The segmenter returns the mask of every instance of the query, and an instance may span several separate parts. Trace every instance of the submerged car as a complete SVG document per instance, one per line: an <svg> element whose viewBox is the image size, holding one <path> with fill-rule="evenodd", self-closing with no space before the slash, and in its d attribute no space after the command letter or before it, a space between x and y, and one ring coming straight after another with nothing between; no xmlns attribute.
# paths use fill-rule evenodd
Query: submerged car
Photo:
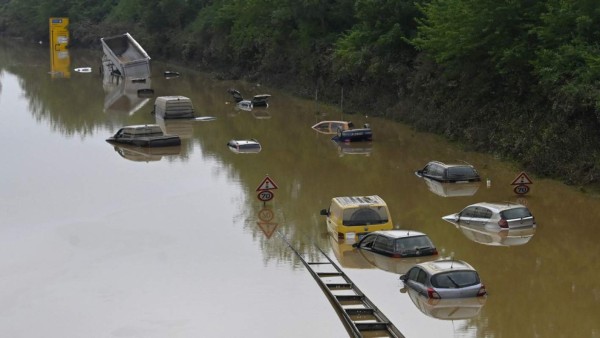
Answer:
<svg viewBox="0 0 600 338"><path fill-rule="evenodd" d="M354 124L350 121L332 121L328 120L326 121L322 121L315 124L311 128L321 133L326 134L336 134L339 129L344 130L349 130L354 128Z"/></svg>
<svg viewBox="0 0 600 338"><path fill-rule="evenodd" d="M434 255L438 254L437 249L427 235L421 232L410 230L389 230L385 231L377 231L367 234L358 242L352 245L360 249L367 250L384 255L394 257L413 257Z"/></svg>
<svg viewBox="0 0 600 338"><path fill-rule="evenodd" d="M259 153L262 149L261 145L258 141L254 139L248 140L231 140L226 144L232 152L237 153Z"/></svg>
<svg viewBox="0 0 600 338"><path fill-rule="evenodd" d="M466 207L458 213L447 215L441 218L452 223L459 224L466 223L466 224L497 228L500 230L506 230L515 228L532 227L536 226L535 218L531 213L528 208L521 204L509 202L495 203L482 202L470 205Z"/></svg>
<svg viewBox="0 0 600 338"><path fill-rule="evenodd" d="M254 95L252 99L250 100L244 99L240 91L236 89L232 88L230 88L226 91L230 94L231 94L234 99L238 104L244 101L247 101L250 106L250 108L263 106L264 107L268 106L268 101L271 96L270 94L260 94Z"/></svg>
<svg viewBox="0 0 600 338"><path fill-rule="evenodd" d="M431 161L424 168L416 171L415 173L418 177L427 178L445 183L458 183L477 182L481 181L481 177L475 168L469 164L448 164L437 161Z"/></svg>
<svg viewBox="0 0 600 338"><path fill-rule="evenodd" d="M350 121L322 121L312 126L312 128L321 133L328 134L334 134L336 135L331 139L338 142L372 141L372 131L369 124L364 124L363 128L355 128L353 123Z"/></svg>
<svg viewBox="0 0 600 338"><path fill-rule="evenodd" d="M336 238L350 240L359 240L368 233L379 230L389 230L393 229L393 223L386 203L380 196L376 195L370 196L345 196L332 198L331 203L328 209L322 209L320 213L322 215L327 216L327 230Z"/></svg>
<svg viewBox="0 0 600 338"><path fill-rule="evenodd" d="M106 142L132 145L142 147L160 147L177 146L181 144L180 136L164 134L159 125L153 124L148 125L135 125L123 127L114 135L106 140Z"/></svg>
<svg viewBox="0 0 600 338"><path fill-rule="evenodd" d="M475 297L483 296L487 294L484 284L482 283L476 270L470 265L464 261L449 259L421 263L413 266L406 274L399 276L406 286L429 298L436 299L454 298Z"/></svg>

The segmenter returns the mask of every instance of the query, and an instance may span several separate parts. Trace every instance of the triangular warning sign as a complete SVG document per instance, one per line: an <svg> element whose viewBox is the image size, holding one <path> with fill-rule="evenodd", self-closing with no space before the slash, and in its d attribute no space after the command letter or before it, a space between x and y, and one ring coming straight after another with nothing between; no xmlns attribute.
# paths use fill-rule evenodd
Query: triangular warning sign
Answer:
<svg viewBox="0 0 600 338"><path fill-rule="evenodd" d="M511 184L512 185L525 185L534 183L532 181L525 172L521 172L515 179Z"/></svg>
<svg viewBox="0 0 600 338"><path fill-rule="evenodd" d="M271 180L267 175L264 180L261 183L256 190L257 191L271 190L276 189L279 187L273 182L275 181Z"/></svg>
<svg viewBox="0 0 600 338"><path fill-rule="evenodd" d="M269 240L278 226L278 223L258 222L257 223L258 225L266 236L268 240Z"/></svg>

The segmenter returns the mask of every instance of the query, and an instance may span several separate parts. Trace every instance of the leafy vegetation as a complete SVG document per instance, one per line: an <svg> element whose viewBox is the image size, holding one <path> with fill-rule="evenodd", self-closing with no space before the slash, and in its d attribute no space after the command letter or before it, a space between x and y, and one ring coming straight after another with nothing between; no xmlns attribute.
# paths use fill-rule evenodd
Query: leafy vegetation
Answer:
<svg viewBox="0 0 600 338"><path fill-rule="evenodd" d="M58 3L50 0L0 0L0 34L20 37L32 41L47 41L48 17L67 16L71 20L72 47L96 46L100 37L130 32L154 58L168 59L207 69L224 78L243 78L285 87L307 96L317 92L321 100L344 104L344 111L376 115L407 122L422 130L440 133L475 150L486 151L520 162L527 170L578 184L598 183L600 175L600 47L600 5L597 1L531 0L329 0L126 0L67 0Z"/></svg>

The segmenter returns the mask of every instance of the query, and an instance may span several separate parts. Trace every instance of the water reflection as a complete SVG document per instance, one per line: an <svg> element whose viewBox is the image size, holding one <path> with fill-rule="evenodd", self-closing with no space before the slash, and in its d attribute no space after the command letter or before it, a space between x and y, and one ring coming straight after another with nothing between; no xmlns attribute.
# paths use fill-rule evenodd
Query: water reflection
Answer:
<svg viewBox="0 0 600 338"><path fill-rule="evenodd" d="M458 183L444 183L424 177L423 180L426 184L429 190L433 193L439 196L444 197L456 197L473 196L478 190L480 186L480 182Z"/></svg>
<svg viewBox="0 0 600 338"><path fill-rule="evenodd" d="M123 125L144 124L152 120L150 101L136 113L103 114L106 91L98 71L87 74L72 73L68 81L55 81L48 73L48 49L0 42L0 82L3 107L12 107L2 113L7 128L1 137L7 150L3 175L6 179L1 190L0 214L4 223L0 236L16 255L5 257L0 266L8 272L4 296L19 290L9 286L36 280L47 283L57 276L52 268L45 274L15 256L30 257L32 262L49 252L51 260L45 267L64 266L67 272L51 285L23 284L29 290L60 290L67 285L81 286L79 276L88 276L99 284L84 285L84 289L106 290L114 307L93 313L100 321L114 308L121 307L125 316L141 304L166 301L176 315L198 311L217 326L220 318L199 307L179 306L171 300L202 294L198 305L207 300L232 314L232 321L244 320L253 315L236 311L242 303L257 305L261 318L273 308L288 308L290 302L309 301L307 316L333 331L314 336L339 336L337 318L314 285L276 234L281 230L295 246L309 251L315 240L322 247L335 249L342 262L356 273L361 290L385 307L384 312L412 336L454 337L453 325L422 314L405 295L399 294L395 276L374 277L399 269L364 257L321 234L326 228L318 211L336 195L379 194L388 202L396 224L408 224L428 234L437 245L474 264L494 293L478 315L464 322L478 329L467 336L550 337L557 335L592 337L599 334L600 289L597 282L600 269L597 244L600 240L598 199L552 180L536 179L526 202L540 224L533 241L504 250L467 240L461 229L449 226L439 218L481 200L515 200L510 183L521 169L483 154L464 152L440 138L388 121L369 118L377 132L377 149L368 156L337 156L335 143L308 128L316 122L312 102L277 92L278 102L268 109L271 119L259 120L243 111L230 118L235 109L225 105L227 88L239 83L224 83L190 70L176 80L166 80L159 71L151 80L156 95L187 95L208 114L219 116L215 122L196 125L189 121L166 121L165 130L186 137L179 155L169 155L142 170L115 155L103 140ZM490 177L495 184L470 196L442 199L414 177L413 171L431 158L464 158L478 167L483 177ZM72 289L46 297L20 290L19 296L29 309L6 307L3 323L39 322L60 297L62 308L81 309L81 301L73 299ZM255 187L267 173L276 177L280 188L271 204L277 212L277 230L258 225L253 211L263 206L256 198ZM293 331L299 319L288 311L277 311L262 331L248 336L277 337ZM251 157L233 155L224 145L231 138L258 137L266 150ZM72 65L96 65L102 53L86 53L71 50ZM108 302L87 292L75 295L99 309ZM133 193L139 204L116 198L114 187ZM140 271L156 275L150 288L139 288L150 279L132 280ZM156 199L147 196L163 196L169 208L155 209ZM143 290L143 297L130 300L118 294L130 294L132 290ZM115 257L104 269L96 268L102 257ZM171 314L149 313L149 319L159 322ZM171 276L177 288L157 283ZM330 117L341 115L337 107L328 107ZM219 251L219 260L202 259ZM217 327L196 332L221 333ZM81 188L95 193L81 198ZM303 291L290 294L289 284ZM82 322L83 331L97 328ZM252 283L238 283L240 274ZM123 261L120 273L110 273ZM44 228L60 237L45 236ZM16 228L29 236L16 236ZM586 255L573 255L573 247ZM17 271L29 271L30 276L19 275ZM187 157L187 161L164 162ZM132 266L149 269L131 271ZM96 246L98 238L107 239Z"/></svg>
<svg viewBox="0 0 600 338"><path fill-rule="evenodd" d="M254 107L254 109L252 109L252 115L253 115L255 119L269 119L272 117L268 110L267 111L266 107Z"/></svg>
<svg viewBox="0 0 600 338"><path fill-rule="evenodd" d="M348 241L343 239L337 240L329 232L327 236L328 237L332 250L336 258L342 267L346 268L357 269L373 269L375 266L365 259L360 250L351 246L356 242L352 240Z"/></svg>
<svg viewBox="0 0 600 338"><path fill-rule="evenodd" d="M194 130L194 125L195 121L190 119L166 119L161 118L157 113L155 116L155 121L161 128L165 134L178 135L182 139L189 139L193 138Z"/></svg>
<svg viewBox="0 0 600 338"><path fill-rule="evenodd" d="M163 157L178 156L181 152L181 146L159 147L140 147L129 145L114 145L114 149L121 157L131 161L138 162L150 162L159 161L163 159Z"/></svg>
<svg viewBox="0 0 600 338"><path fill-rule="evenodd" d="M430 317L442 320L462 320L477 317L487 300L486 296L480 297L445 299L431 299L419 294L415 289L404 287L399 292L407 293L415 306L418 309L424 314Z"/></svg>
<svg viewBox="0 0 600 338"><path fill-rule="evenodd" d="M146 105L150 99L154 94L151 84L151 78L122 78L121 76L113 75L108 69L105 62L103 65L103 87L105 91L104 110L105 113L116 113L132 115Z"/></svg>
<svg viewBox="0 0 600 338"><path fill-rule="evenodd" d="M434 260L439 259L438 255L418 257L396 258L386 256L374 253L368 250L361 250L357 249L361 254L365 260L374 266L382 270L401 275L401 274L405 274L408 270L416 264Z"/></svg>
<svg viewBox="0 0 600 338"><path fill-rule="evenodd" d="M470 224L463 222L449 222L462 232L465 237L474 242L485 245L494 246L515 246L527 244L533 237L536 231L536 226L531 226L520 228L500 230L497 225L492 223L483 225L475 224Z"/></svg>
<svg viewBox="0 0 600 338"><path fill-rule="evenodd" d="M338 152L338 156L353 155L357 155L370 156L373 150L372 142L338 142L332 141L332 143L336 145Z"/></svg>
<svg viewBox="0 0 600 338"><path fill-rule="evenodd" d="M52 78L68 78L71 76L70 69L70 65L71 63L70 58L70 54L68 50L57 50L50 47L51 63L51 68L50 73Z"/></svg>

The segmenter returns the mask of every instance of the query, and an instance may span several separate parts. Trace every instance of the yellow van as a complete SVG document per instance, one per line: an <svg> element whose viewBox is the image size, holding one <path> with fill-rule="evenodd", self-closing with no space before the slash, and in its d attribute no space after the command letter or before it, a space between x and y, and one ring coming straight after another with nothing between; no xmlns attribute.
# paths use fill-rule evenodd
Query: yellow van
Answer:
<svg viewBox="0 0 600 338"><path fill-rule="evenodd" d="M327 230L336 238L350 240L358 240L367 233L378 230L389 230L393 229L392 219L385 201L380 197L376 195L370 196L358 196L334 197L329 208L321 210L321 215L327 216Z"/></svg>

